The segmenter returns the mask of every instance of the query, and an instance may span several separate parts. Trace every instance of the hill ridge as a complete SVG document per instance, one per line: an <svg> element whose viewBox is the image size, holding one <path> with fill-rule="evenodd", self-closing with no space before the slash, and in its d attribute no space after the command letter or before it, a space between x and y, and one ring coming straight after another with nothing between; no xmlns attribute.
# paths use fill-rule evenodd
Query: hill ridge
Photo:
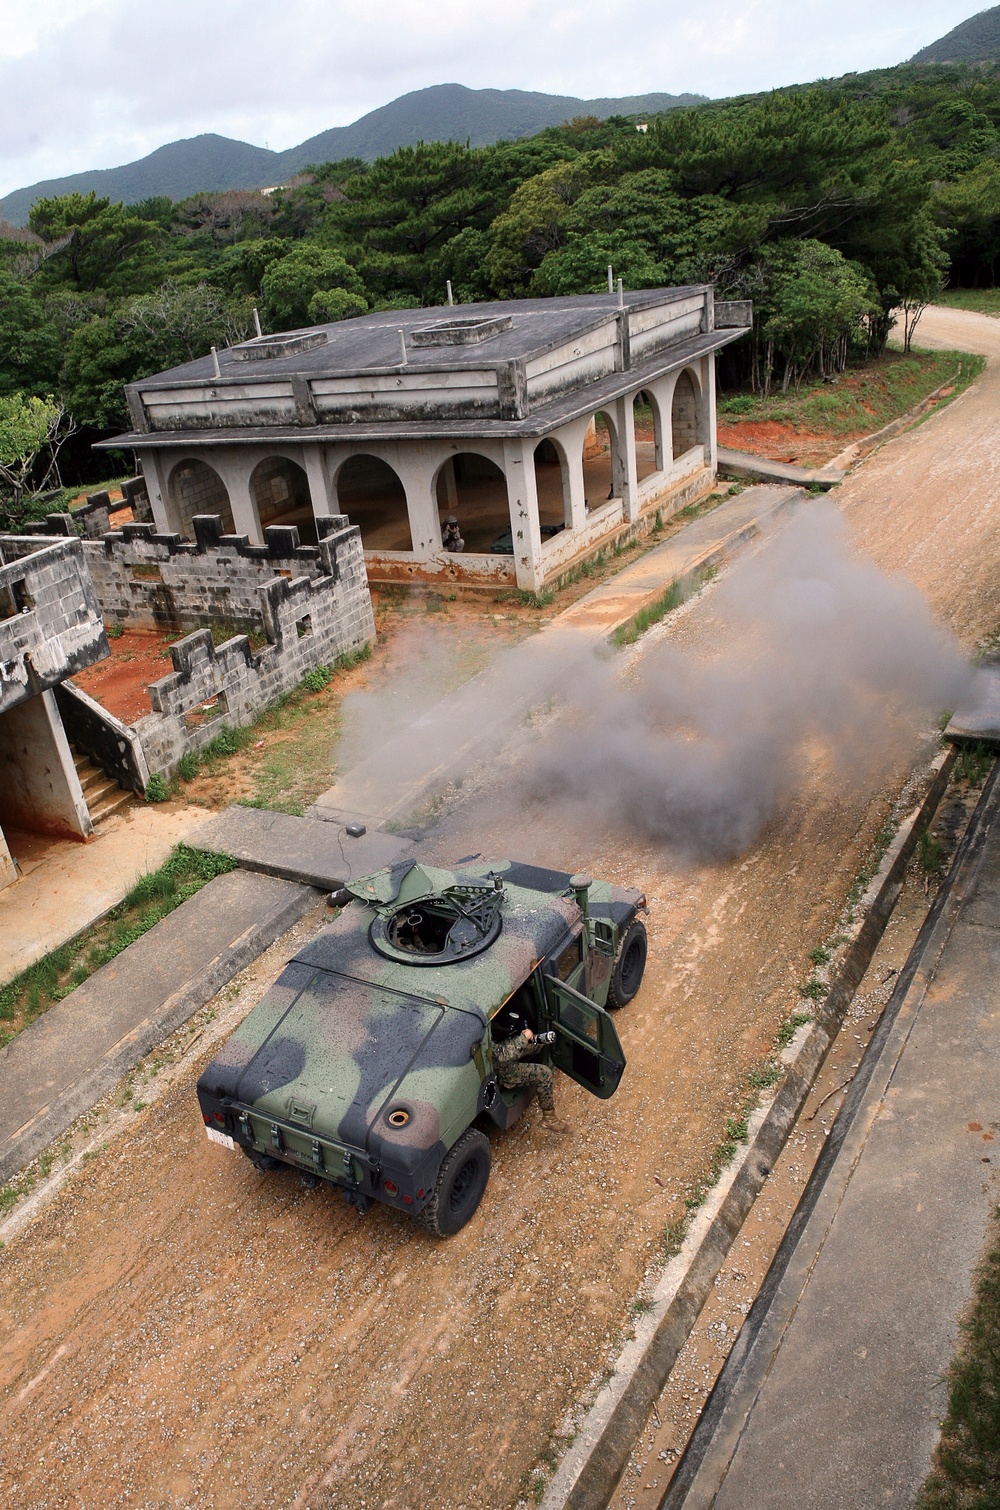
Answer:
<svg viewBox="0 0 1000 1510"><path fill-rule="evenodd" d="M483 146L502 139L526 137L579 113L599 116L648 114L704 102L704 95L655 93L617 98L586 99L524 90L473 89L451 82L407 93L344 126L328 129L285 151L275 151L209 132L165 144L143 158L113 168L88 170L9 191L0 205L0 214L14 225L25 225L32 202L39 198L73 192L91 192L132 203L158 194L179 200L200 192L269 187L287 180L309 163L354 156L370 160L419 141L468 140L472 146Z"/></svg>
<svg viewBox="0 0 1000 1510"><path fill-rule="evenodd" d="M961 23L944 36L917 52L910 61L914 63L940 63L1000 60L1000 4L977 13Z"/></svg>

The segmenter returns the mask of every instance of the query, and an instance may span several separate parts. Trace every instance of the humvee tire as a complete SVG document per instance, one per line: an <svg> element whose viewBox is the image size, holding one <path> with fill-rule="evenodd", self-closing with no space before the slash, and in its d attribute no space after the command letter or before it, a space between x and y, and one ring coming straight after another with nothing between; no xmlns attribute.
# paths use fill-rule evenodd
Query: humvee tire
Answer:
<svg viewBox="0 0 1000 1510"><path fill-rule="evenodd" d="M283 1161L256 1149L241 1145L242 1151L254 1166L261 1172L269 1172L288 1167Z"/></svg>
<svg viewBox="0 0 1000 1510"><path fill-rule="evenodd" d="M416 1218L433 1235L443 1237L455 1234L471 1219L479 1205L488 1181L491 1164L491 1145L485 1133L470 1127L456 1142L443 1159L433 1195Z"/></svg>
<svg viewBox="0 0 1000 1510"><path fill-rule="evenodd" d="M644 924L638 919L633 919L622 937L612 968L607 1000L607 1007L612 1010L621 1008L633 999L641 984L647 956L647 936Z"/></svg>

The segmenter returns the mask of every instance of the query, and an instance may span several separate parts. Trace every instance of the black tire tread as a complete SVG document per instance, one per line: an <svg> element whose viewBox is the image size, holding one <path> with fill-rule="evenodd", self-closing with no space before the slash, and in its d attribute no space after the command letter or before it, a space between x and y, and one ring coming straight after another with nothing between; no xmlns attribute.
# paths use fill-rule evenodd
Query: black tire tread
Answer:
<svg viewBox="0 0 1000 1510"><path fill-rule="evenodd" d="M617 1010L628 1004L638 992L642 982L648 946L646 928L640 919L634 918L621 937L612 967L608 992L607 1005L609 1010ZM621 967L626 955L632 944L638 938L642 938L643 962L635 989L630 992L624 990L621 980Z"/></svg>
<svg viewBox="0 0 1000 1510"><path fill-rule="evenodd" d="M414 1219L433 1235L440 1238L452 1235L461 1228L447 1230L441 1226L441 1192L452 1169L463 1162L472 1148L481 1148L486 1160L486 1179L483 1183L483 1192L488 1181L491 1161L491 1149L489 1141L484 1132L472 1125L455 1142L442 1160L433 1194ZM481 1191L479 1198L462 1226L466 1225L477 1209L482 1196Z"/></svg>

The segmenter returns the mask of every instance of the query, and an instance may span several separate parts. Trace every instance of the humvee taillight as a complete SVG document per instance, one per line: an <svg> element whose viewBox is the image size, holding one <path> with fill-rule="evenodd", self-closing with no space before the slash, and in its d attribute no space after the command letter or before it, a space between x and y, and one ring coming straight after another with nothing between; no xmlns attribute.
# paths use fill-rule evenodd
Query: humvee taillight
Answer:
<svg viewBox="0 0 1000 1510"><path fill-rule="evenodd" d="M392 1180L386 1179L383 1183L383 1187L386 1192L394 1197L398 1192L398 1187Z"/></svg>

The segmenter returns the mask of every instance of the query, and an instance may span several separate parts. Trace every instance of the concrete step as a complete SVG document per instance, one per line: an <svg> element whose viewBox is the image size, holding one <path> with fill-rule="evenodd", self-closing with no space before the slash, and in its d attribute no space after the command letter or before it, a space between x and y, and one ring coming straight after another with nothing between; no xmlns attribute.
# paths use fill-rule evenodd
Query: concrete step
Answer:
<svg viewBox="0 0 1000 1510"><path fill-rule="evenodd" d="M99 768L92 764L88 763L82 766L77 765L77 770L82 790L89 796L95 789L109 784L113 787L117 785Z"/></svg>
<svg viewBox="0 0 1000 1510"><path fill-rule="evenodd" d="M111 795L97 804L88 804L91 818L95 827L126 807L133 801L133 793L122 790L112 784Z"/></svg>

